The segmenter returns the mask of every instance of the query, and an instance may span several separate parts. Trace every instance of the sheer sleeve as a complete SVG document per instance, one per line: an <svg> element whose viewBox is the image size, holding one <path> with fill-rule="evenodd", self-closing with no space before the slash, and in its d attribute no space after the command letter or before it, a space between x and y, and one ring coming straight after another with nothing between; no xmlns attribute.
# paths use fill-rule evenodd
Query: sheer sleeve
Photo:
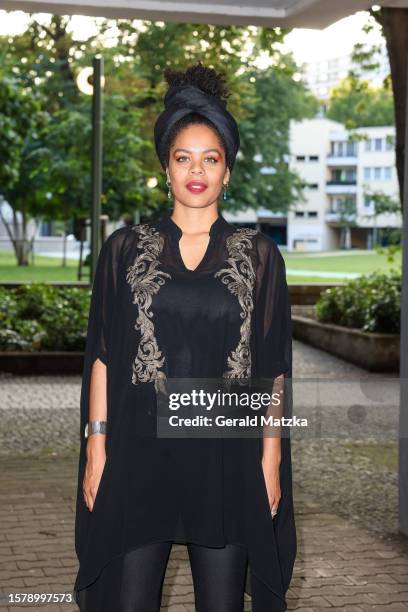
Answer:
<svg viewBox="0 0 408 612"><path fill-rule="evenodd" d="M78 481L76 501L75 546L78 559L81 560L83 552L86 546L90 518L92 514L87 508L83 498L82 486L85 470L87 440L84 433L89 414L90 384L93 364L98 357L107 367L108 422L111 417L109 410L109 390L110 368L114 361L110 359L113 335L113 325L115 318L115 309L118 300L119 284L122 255L122 248L127 229L119 228L112 233L102 245L97 262L93 284L89 311L80 398L80 448L78 462ZM109 430L105 441L109 444Z"/></svg>
<svg viewBox="0 0 408 612"><path fill-rule="evenodd" d="M94 361L98 358L106 365L108 360L110 327L117 285L117 275L119 242L116 238L116 231L108 237L108 239L102 245L97 262L92 291L88 322L86 349L86 357L92 365Z"/></svg>
<svg viewBox="0 0 408 612"><path fill-rule="evenodd" d="M286 271L284 259L275 242L265 234L260 234L258 244L257 286L256 299L256 332L258 376L272 379L283 373L291 377L292 355L292 336L290 298L286 278Z"/></svg>
<svg viewBox="0 0 408 612"><path fill-rule="evenodd" d="M290 297L286 279L285 263L277 245L270 237L260 233L258 237L258 254L255 322L256 326L256 357L258 376L266 380L268 388L274 387L275 380L281 373L285 376L278 386L283 389L283 400L277 409L277 415L290 419L293 415L292 345L292 331ZM282 425L279 430L281 441L281 452L280 475L281 497L277 514L273 519L273 524L280 564L283 588L286 593L290 583L297 551L297 541L294 514L292 482L291 425ZM263 438L259 437L259 456L262 456ZM272 435L267 431L266 436Z"/></svg>
<svg viewBox="0 0 408 612"><path fill-rule="evenodd" d="M90 383L93 363L99 358L108 368L110 360L110 350L115 307L117 298L119 273L121 262L121 252L125 233L122 227L112 233L102 245L97 262L92 290L87 329L87 336L85 349L80 402L81 441L84 442L84 433L85 425L88 420Z"/></svg>

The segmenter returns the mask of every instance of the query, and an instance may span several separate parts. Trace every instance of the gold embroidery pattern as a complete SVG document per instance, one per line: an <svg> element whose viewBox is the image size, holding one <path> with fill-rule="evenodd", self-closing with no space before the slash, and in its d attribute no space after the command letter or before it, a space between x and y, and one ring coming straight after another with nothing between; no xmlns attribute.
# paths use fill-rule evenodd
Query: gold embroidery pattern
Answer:
<svg viewBox="0 0 408 612"><path fill-rule="evenodd" d="M229 256L227 260L229 267L223 268L216 272L215 277L220 277L222 282L226 284L231 293L237 296L241 309L240 317L243 321L240 328L240 340L236 347L227 358L228 368L223 374L224 379L239 378L239 384L245 384L251 374L251 351L250 347L251 325L251 315L254 307L253 298L253 289L255 281L255 271L249 251L252 247L252 242L251 238L257 234L257 230L249 228L238 228L234 233L227 237L226 244Z"/></svg>
<svg viewBox="0 0 408 612"><path fill-rule="evenodd" d="M141 338L138 349L132 368L132 383L136 385L141 382L150 382L154 380L156 391L163 390L166 377L165 373L161 370L165 358L158 346L155 334L155 327L152 319L153 314L150 308L152 301L152 296L158 292L160 288L165 282L165 278L171 278L170 274L158 269L160 263L158 258L163 246L163 238L159 232L146 223L135 226L135 230L139 232L140 238L137 246L141 249L133 264L127 268L126 280L130 284L133 294L133 303L138 305L138 315L135 325L135 329L141 332Z"/></svg>

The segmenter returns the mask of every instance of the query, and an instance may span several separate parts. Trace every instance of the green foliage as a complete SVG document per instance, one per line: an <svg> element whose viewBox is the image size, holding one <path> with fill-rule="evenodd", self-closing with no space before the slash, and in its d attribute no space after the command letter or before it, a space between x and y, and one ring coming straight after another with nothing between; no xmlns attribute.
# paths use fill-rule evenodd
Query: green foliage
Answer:
<svg viewBox="0 0 408 612"><path fill-rule="evenodd" d="M349 75L336 87L332 89L328 109L326 116L330 119L344 123L349 130L358 127L394 125L395 120L394 113L392 92L384 88L375 88L370 86L369 82L357 79Z"/></svg>
<svg viewBox="0 0 408 612"><path fill-rule="evenodd" d="M27 142L36 126L36 120L39 113L39 106L37 101L30 91L21 87L17 80L9 76L4 76L0 71L0 131L1 135L0 142L0 184L3 193L8 193L18 181L20 175L21 161L24 151L27 147Z"/></svg>
<svg viewBox="0 0 408 612"><path fill-rule="evenodd" d="M83 350L85 346L87 321L90 299L90 290L78 288L62 288L54 287L41 283L33 283L14 288L0 288L0 350L26 350L30 351L49 350Z"/></svg>
<svg viewBox="0 0 408 612"><path fill-rule="evenodd" d="M293 203L302 199L303 186L299 176L289 169L287 162L290 153L289 146L289 138L290 120L314 116L318 108L318 101L306 92L303 85L293 78L297 68L290 56L286 56L282 67L272 67L262 71L253 70L245 74L245 81L254 85L254 95L243 100L246 117L239 122L241 138L241 147L231 179L229 208L236 211L241 207L249 206L255 208L261 206L274 211L287 211ZM262 167L268 167L268 173L261 173Z"/></svg>
<svg viewBox="0 0 408 612"><path fill-rule="evenodd" d="M399 333L400 329L401 297L401 271L395 270L388 274L374 272L351 281L343 286L328 289L323 292L315 307L317 319L322 322L330 323L358 329L369 332L390 333Z"/></svg>
<svg viewBox="0 0 408 612"><path fill-rule="evenodd" d="M367 126L373 126L394 125L395 119L391 75L387 76L380 87L372 87L369 82L368 74L377 75L380 68L380 60L382 53L382 45L363 40L354 44L351 57L353 64L347 75L338 86L332 89L327 114L328 118L344 123L348 129L352 129ZM363 28L364 33L369 34L377 27L376 18L377 13L372 12Z"/></svg>
<svg viewBox="0 0 408 612"><path fill-rule="evenodd" d="M166 88L162 72L168 65L181 70L199 59L218 70L226 73L231 94L228 106L240 124L242 146L230 184L229 199L222 207L236 210L246 207L264 207L285 212L291 203L301 198L301 185L297 175L288 170L288 136L290 119L314 116L318 105L302 82L295 78L297 68L291 55L282 53L280 46L287 31L280 28L245 27L116 20L114 29L110 20L97 19L97 34L85 40L75 40L70 17L51 16L48 21L38 22L33 15L25 32L12 38L0 37L0 60L5 75L12 75L17 88L14 117L43 117L35 129L27 132L22 125L19 133L27 135L23 144L16 141L14 150L4 145L3 171L12 174L13 189L4 194L4 181L0 182L2 191L15 212L21 212L26 223L30 217L64 221L90 213L90 192L91 100L78 91L75 78L82 66L89 66L95 53L102 52L105 62L102 212L114 220L127 213L147 215L168 204L165 177L155 153L153 138L154 121L163 108L163 98ZM40 108L34 112L19 112L22 101L35 99ZM256 66L259 53L269 57L272 67L262 70ZM147 187L147 180L154 176L159 184L153 189ZM271 166L272 174L260 174L261 165Z"/></svg>

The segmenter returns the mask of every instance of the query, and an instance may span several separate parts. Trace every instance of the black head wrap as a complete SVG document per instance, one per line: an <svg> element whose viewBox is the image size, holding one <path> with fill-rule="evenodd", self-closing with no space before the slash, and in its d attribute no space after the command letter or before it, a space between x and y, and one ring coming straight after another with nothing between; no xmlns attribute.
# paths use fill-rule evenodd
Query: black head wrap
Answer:
<svg viewBox="0 0 408 612"><path fill-rule="evenodd" d="M237 123L234 118L225 107L220 99L203 91L194 85L178 85L169 87L164 99L165 108L156 121L154 128L154 135L156 151L163 168L165 168L165 154L167 137L174 124L180 119L191 112L196 112L207 118L213 123L225 140L227 151L227 166L232 170L240 144L240 137Z"/></svg>

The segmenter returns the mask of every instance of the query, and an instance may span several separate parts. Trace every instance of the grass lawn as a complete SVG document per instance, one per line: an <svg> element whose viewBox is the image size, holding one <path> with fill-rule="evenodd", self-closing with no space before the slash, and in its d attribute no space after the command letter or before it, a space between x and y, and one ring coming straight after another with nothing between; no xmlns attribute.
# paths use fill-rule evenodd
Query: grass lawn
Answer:
<svg viewBox="0 0 408 612"><path fill-rule="evenodd" d="M342 273L353 273L362 274L374 271L388 271L397 265L401 265L400 257L392 264L386 261L386 256L375 252L367 252L361 251L345 253L341 251L325 253L283 253L286 265L288 283L300 283L315 282L319 283L332 282L346 282L348 277L341 277ZM66 267L62 267L60 258L36 256L34 265L23 267L17 266L14 255L8 252L0 251L0 280L7 281L27 282L32 281L77 281L77 261L68 259ZM330 277L330 272L336 273ZM304 274L299 274L300 270Z"/></svg>
<svg viewBox="0 0 408 612"><path fill-rule="evenodd" d="M62 267L60 258L49 257L36 255L34 265L30 265L25 267L16 265L16 259L13 253L10 252L0 251L0 277L1 281L31 282L64 281L77 281L77 269L78 263L74 260L68 258L66 267ZM84 269L88 272L88 267ZM81 280L87 280L87 277Z"/></svg>
<svg viewBox="0 0 408 612"><path fill-rule="evenodd" d="M391 269L401 265L401 256L396 257L394 264L387 261L386 255L377 253L373 251L361 251L345 253L340 251L326 253L315 253L308 255L304 253L283 253L286 265L287 277L289 283L319 282L346 282L348 279L346 275L344 278L338 277L343 273L364 274L376 271L391 271ZM303 274L298 274L298 270L304 272ZM331 272L336 273L330 278ZM315 273L319 272L325 273L321 275ZM305 275L306 271L311 273Z"/></svg>

